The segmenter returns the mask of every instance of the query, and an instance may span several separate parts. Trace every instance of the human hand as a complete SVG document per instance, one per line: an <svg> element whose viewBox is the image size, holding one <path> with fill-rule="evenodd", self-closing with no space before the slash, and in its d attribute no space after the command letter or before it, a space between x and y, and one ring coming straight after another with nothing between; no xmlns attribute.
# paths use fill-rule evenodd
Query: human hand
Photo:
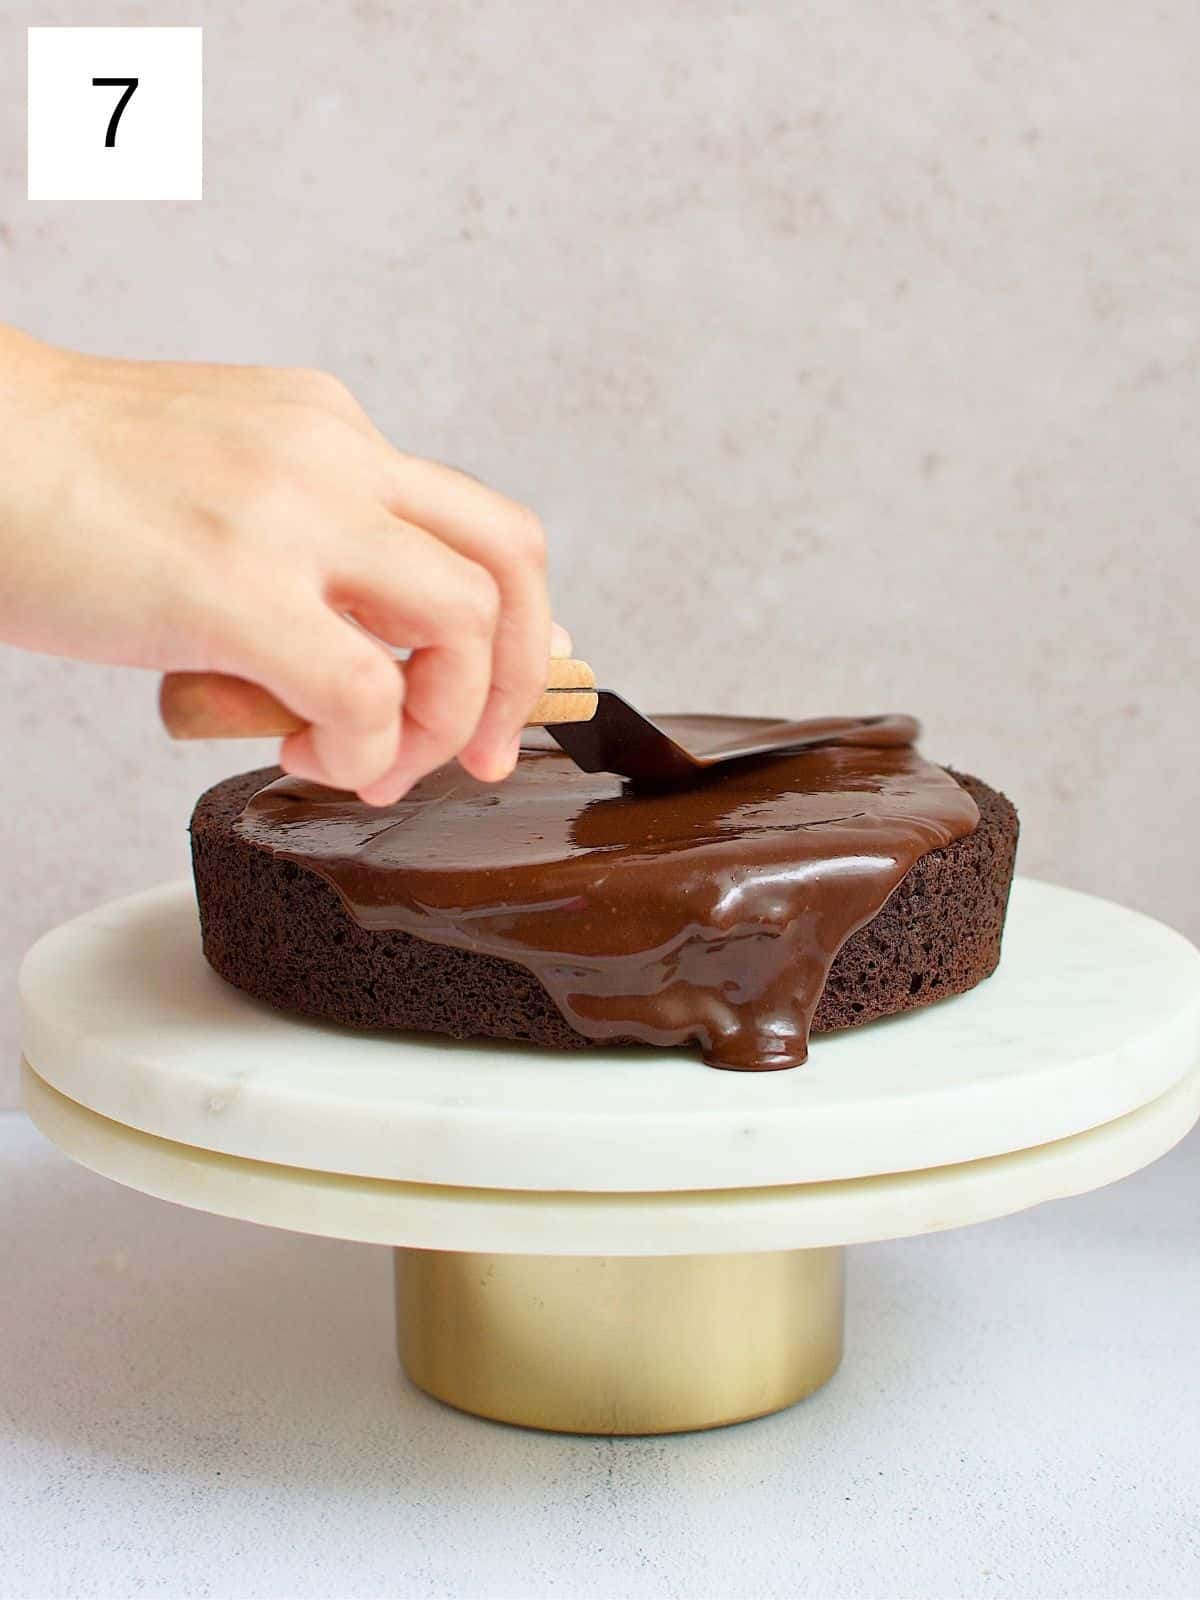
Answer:
<svg viewBox="0 0 1200 1600"><path fill-rule="evenodd" d="M279 760L288 771L389 804L425 773L455 756L480 780L495 781L512 771L526 714L545 685L548 654L570 654L570 640L550 623L543 531L532 513L455 469L399 453L384 439L338 379L306 370L119 361L72 354L0 327L0 640L65 656L167 670L215 670L260 683L311 726L283 741ZM386 645L413 651L400 672Z"/></svg>

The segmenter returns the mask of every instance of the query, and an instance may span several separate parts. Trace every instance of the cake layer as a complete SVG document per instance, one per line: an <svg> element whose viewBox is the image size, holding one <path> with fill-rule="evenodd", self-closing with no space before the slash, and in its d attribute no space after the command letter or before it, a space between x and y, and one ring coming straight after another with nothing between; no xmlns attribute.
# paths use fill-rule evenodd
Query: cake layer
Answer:
<svg viewBox="0 0 1200 1600"><path fill-rule="evenodd" d="M891 800L872 809L861 801L881 789L878 771L866 786L861 754L840 752L835 763L840 788L862 785L856 807L827 806L836 840L818 818L819 794L799 796L818 811L795 814L789 839L786 817L749 792L758 780L745 775L731 791L726 778L675 817L675 844L684 836L690 866L709 873L706 929L686 929L643 986L673 993L672 1028L647 1029L619 991L633 989L629 968L597 985L594 968L624 963L622 944L644 954L694 901L671 892L641 925L628 908L663 876L673 841L654 837L654 798L595 793L570 811L570 852L554 829L563 805L530 791L524 809L445 770L472 826L448 826L445 789L393 815L287 780L271 769L227 780L200 799L193 821L194 860L206 955L221 976L272 1005L355 1027L420 1030L525 1040L553 1047L696 1040L717 1065L778 1066L802 1059L806 1035L902 1011L973 986L996 967L1016 841L1016 813L1005 799L974 778L955 782L911 753L887 756ZM814 867L832 860L844 869L834 888L858 918L816 987L768 919L787 929L812 919ZM532 887L551 883L561 917L551 918L560 949L548 951L550 982L507 951L519 947ZM586 940L593 971L567 948L588 910L587 890L607 860L628 901L606 897L610 912ZM850 838L894 842L898 794L910 860L850 850ZM757 897L721 930L711 908L752 877ZM709 1009L698 1021L678 1009L682 979ZM563 1001L573 987L599 1002L600 1020ZM471 912L484 908L479 937L506 950L470 948ZM771 865L786 861L782 893L769 894ZM714 825L736 815L742 843L730 856L731 831ZM470 843L486 820L493 813L485 847ZM605 1016L605 985L618 991L615 1011ZM793 959L795 1003L785 992L790 970L779 958ZM485 925L508 905L499 937ZM751 960L761 951L765 976L759 982ZM562 900L572 871L577 903ZM868 885L866 898L853 886L855 869ZM636 1019L623 1033L621 1007ZM542 918L537 940L550 943Z"/></svg>

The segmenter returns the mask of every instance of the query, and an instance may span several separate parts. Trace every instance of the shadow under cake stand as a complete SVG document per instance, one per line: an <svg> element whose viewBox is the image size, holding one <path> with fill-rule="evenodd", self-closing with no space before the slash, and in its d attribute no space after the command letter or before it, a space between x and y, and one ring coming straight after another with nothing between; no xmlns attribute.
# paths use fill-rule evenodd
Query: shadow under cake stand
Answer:
<svg viewBox="0 0 1200 1600"><path fill-rule="evenodd" d="M831 1378L842 1355L844 1246L961 1226L1104 1185L1147 1165L1177 1142L1200 1117L1200 952L1174 931L1123 907L1033 880L1015 883L1000 971L971 993L907 1015L816 1040L805 1068L761 1075L713 1071L689 1051L562 1051L418 1036L359 1034L277 1013L225 984L203 962L192 885L175 883L100 908L49 933L22 966L25 1106L41 1131L81 1164L135 1189L192 1207L298 1231L394 1246L399 1354L412 1381L441 1400L486 1417L563 1432L649 1434L717 1426L787 1407Z"/></svg>

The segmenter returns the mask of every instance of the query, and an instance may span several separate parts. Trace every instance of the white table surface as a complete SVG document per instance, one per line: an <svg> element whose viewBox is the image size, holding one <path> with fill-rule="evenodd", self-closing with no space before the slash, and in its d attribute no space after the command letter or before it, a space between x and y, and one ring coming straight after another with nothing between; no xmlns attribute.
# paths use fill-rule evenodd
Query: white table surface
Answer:
<svg viewBox="0 0 1200 1600"><path fill-rule="evenodd" d="M0 1594L7 1600L102 1596L307 1597L740 1597L1069 1597L1192 1600L1200 1588L1200 1134L1119 1186L960 1231L859 1248L851 1258L848 1360L832 1384L798 1408L733 1430L667 1439L595 1440L528 1433L459 1416L407 1387L394 1361L389 1250L292 1234L174 1207L92 1175L49 1146L20 1113L0 1113L0 1553Z"/></svg>

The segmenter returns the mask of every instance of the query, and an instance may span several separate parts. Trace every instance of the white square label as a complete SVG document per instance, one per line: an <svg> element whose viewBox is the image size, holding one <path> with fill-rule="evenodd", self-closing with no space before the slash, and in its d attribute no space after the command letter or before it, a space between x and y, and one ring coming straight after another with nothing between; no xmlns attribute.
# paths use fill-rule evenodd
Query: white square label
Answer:
<svg viewBox="0 0 1200 1600"><path fill-rule="evenodd" d="M203 135L202 30L197 27L32 27L28 29L28 197L32 200L200 200L202 196Z"/></svg>

